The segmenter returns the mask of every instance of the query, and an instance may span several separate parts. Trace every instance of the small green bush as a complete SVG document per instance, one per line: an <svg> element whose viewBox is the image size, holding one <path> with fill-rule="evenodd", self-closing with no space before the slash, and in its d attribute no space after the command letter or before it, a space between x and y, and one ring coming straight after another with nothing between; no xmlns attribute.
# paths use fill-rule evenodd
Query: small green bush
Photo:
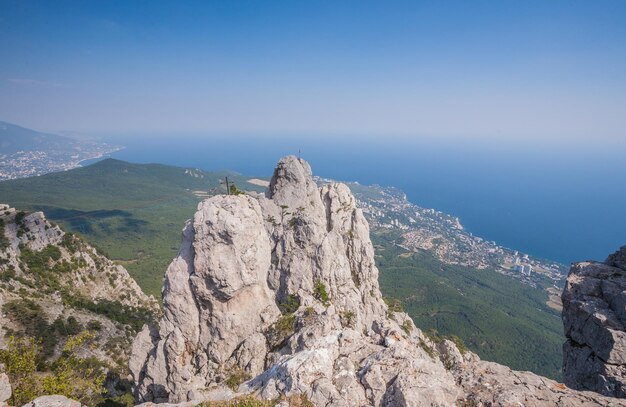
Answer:
<svg viewBox="0 0 626 407"><path fill-rule="evenodd" d="M281 333L285 336L291 335L294 331L295 321L295 315L291 314L286 314L277 321L275 325L276 330Z"/></svg>
<svg viewBox="0 0 626 407"><path fill-rule="evenodd" d="M236 392L240 385L245 382L251 378L251 376L243 370L239 368L234 368L236 369L231 370L229 377L224 382L230 389Z"/></svg>
<svg viewBox="0 0 626 407"><path fill-rule="evenodd" d="M298 296L297 295L289 294L287 297L286 301L283 303L279 304L280 311L284 314L292 314L296 312L300 306L300 300Z"/></svg>
<svg viewBox="0 0 626 407"><path fill-rule="evenodd" d="M240 195L244 194L244 192L238 189L235 184L231 184L230 187L230 195Z"/></svg>
<svg viewBox="0 0 626 407"><path fill-rule="evenodd" d="M5 227L4 220L0 218L0 250L4 250L9 247L9 241L5 234Z"/></svg>
<svg viewBox="0 0 626 407"><path fill-rule="evenodd" d="M325 284L319 280L315 282L314 290L314 294L315 298L322 302L325 306L329 306L330 304L330 298L327 291Z"/></svg>
<svg viewBox="0 0 626 407"><path fill-rule="evenodd" d="M66 331L68 335L76 335L84 329L74 316L69 316L66 321Z"/></svg>
<svg viewBox="0 0 626 407"><path fill-rule="evenodd" d="M12 387L12 396L10 399L10 405L20 406L32 400L38 396L38 385L36 373L37 363L37 359L40 352L40 348L36 340L32 338L17 338L10 336L7 349L0 350L0 360L4 365Z"/></svg>
<svg viewBox="0 0 626 407"><path fill-rule="evenodd" d="M295 325L296 319L294 314L289 313L284 315L277 320L270 328L266 333L266 336L272 350L276 350L282 347L290 336L294 333L295 329Z"/></svg>
<svg viewBox="0 0 626 407"><path fill-rule="evenodd" d="M8 269L0 272L0 281L7 282L11 281L11 280L15 279L16 275L14 268L10 268Z"/></svg>
<svg viewBox="0 0 626 407"><path fill-rule="evenodd" d="M101 331L102 329L102 324L100 321L96 320L90 320L87 324L87 329L94 331Z"/></svg>
<svg viewBox="0 0 626 407"><path fill-rule="evenodd" d="M387 305L390 312L403 312L403 308L400 300L392 298L384 298L384 301Z"/></svg>
<svg viewBox="0 0 626 407"><path fill-rule="evenodd" d="M65 233L62 240L61 245L67 249L72 254L78 251L78 244L77 240L72 233Z"/></svg>
<svg viewBox="0 0 626 407"><path fill-rule="evenodd" d="M401 301L397 299L391 298L383 298L384 301L388 307L387 314L388 318L393 319L395 319L394 314L396 312L404 312Z"/></svg>
<svg viewBox="0 0 626 407"><path fill-rule="evenodd" d="M17 226L21 226L23 224L23 220L26 215L27 214L23 211L20 211L16 213L15 218L15 223L19 225Z"/></svg>
<svg viewBox="0 0 626 407"><path fill-rule="evenodd" d="M106 316L107 318L125 325L129 325L134 333L138 332L142 328L144 324L154 321L155 316L149 308L133 307L125 305L117 301L104 300L100 300L96 303L91 300L76 294L65 291L62 291L61 294L64 304L75 308L84 309L100 315Z"/></svg>

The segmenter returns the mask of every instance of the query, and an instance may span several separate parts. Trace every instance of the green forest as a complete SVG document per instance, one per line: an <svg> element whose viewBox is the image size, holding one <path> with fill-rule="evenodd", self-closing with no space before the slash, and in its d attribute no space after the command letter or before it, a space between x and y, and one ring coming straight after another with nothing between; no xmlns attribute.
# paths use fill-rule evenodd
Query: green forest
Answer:
<svg viewBox="0 0 626 407"><path fill-rule="evenodd" d="M409 252L394 244L398 236L395 232L377 231L372 236L375 245L376 259L380 272L379 281L383 295L399 300L416 325L426 332L435 331L442 335L456 335L463 339L467 347L484 359L499 362L517 370L527 370L556 379L561 378L562 353L561 349L564 339L560 314L546 305L547 295L544 290L534 288L489 269L481 270L465 267L445 264L426 252L417 253Z"/></svg>

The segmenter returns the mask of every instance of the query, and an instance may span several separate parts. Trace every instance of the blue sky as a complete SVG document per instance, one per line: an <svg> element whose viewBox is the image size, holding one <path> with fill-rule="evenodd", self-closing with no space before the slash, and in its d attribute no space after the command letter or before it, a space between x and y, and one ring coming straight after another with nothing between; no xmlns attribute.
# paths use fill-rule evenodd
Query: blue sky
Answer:
<svg viewBox="0 0 626 407"><path fill-rule="evenodd" d="M211 1L183 2L133 1L56 1L0 0L0 119L47 131L126 132L215 131L320 134L381 134L400 137L433 136L454 138L589 142L626 140L626 1L324 1Z"/></svg>

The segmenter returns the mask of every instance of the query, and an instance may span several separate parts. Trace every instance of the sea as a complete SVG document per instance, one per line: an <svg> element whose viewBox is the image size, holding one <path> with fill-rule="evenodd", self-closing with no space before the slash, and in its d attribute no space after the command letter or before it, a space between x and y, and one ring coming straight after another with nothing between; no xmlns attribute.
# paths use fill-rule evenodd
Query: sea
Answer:
<svg viewBox="0 0 626 407"><path fill-rule="evenodd" d="M249 176L270 176L278 159L287 154L299 155L311 164L314 174L338 180L397 187L403 190L411 202L426 208L433 208L459 217L465 228L473 234L507 247L542 258L567 264L583 260L603 260L622 245L626 245L626 162L624 149L598 145L591 146L549 145L487 141L477 142L424 137L403 139L376 136L288 135L275 136L268 134L108 134L104 140L126 147L109 156L136 163L160 163L206 170L232 170Z"/></svg>

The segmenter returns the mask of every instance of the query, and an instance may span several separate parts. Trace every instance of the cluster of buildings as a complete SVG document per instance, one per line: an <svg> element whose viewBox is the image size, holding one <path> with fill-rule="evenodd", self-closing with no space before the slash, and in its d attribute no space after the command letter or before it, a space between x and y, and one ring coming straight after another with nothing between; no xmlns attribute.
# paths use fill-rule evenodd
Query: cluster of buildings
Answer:
<svg viewBox="0 0 626 407"><path fill-rule="evenodd" d="M471 267L479 269L492 268L501 273L531 284L542 276L547 276L556 281L563 279L562 267L556 264L552 265L499 245L495 242L485 240L464 229L458 218L433 209L422 208L409 202L404 193L397 189L374 186L367 187L362 185L350 184L360 207L368 219L372 228L396 229L402 231L402 246L408 250L426 250L445 263Z"/></svg>
<svg viewBox="0 0 626 407"><path fill-rule="evenodd" d="M520 258L517 251L514 254L513 266L513 270L527 276L530 276L533 270L533 266L529 262L529 255L524 255Z"/></svg>
<svg viewBox="0 0 626 407"><path fill-rule="evenodd" d="M0 154L0 181L5 180L43 175L52 172L63 171L75 168L84 160L101 157L105 154L119 150L119 148L113 147L103 143L92 143L81 147L62 149L52 149L45 151L36 150L22 151L11 153Z"/></svg>

